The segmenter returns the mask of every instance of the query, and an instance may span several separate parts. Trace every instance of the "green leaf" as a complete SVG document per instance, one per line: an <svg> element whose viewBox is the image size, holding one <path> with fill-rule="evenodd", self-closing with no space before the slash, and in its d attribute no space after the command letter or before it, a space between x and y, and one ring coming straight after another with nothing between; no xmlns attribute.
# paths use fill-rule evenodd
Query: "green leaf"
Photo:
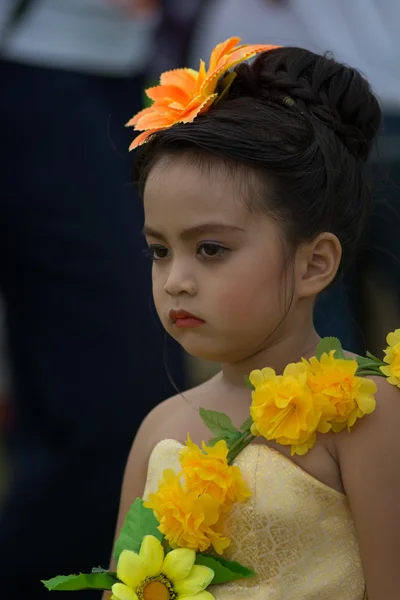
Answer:
<svg viewBox="0 0 400 600"><path fill-rule="evenodd" d="M153 100L148 97L146 93L146 89L160 85L159 84L159 82L155 81L149 81L145 86L142 99L143 107L146 108L152 106L153 102Z"/></svg>
<svg viewBox="0 0 400 600"><path fill-rule="evenodd" d="M167 539L168 538L163 537L162 541L162 545L164 550L164 553L165 555L172 551L172 548L169 543Z"/></svg>
<svg viewBox="0 0 400 600"><path fill-rule="evenodd" d="M224 438L219 437L216 437L212 438L207 441L207 445L212 447L216 445L216 443L222 439Z"/></svg>
<svg viewBox="0 0 400 600"><path fill-rule="evenodd" d="M357 376L360 377L371 377L373 376L378 377L382 377L384 376L380 371L375 369L373 370L368 370L364 369L366 370L357 370Z"/></svg>
<svg viewBox="0 0 400 600"><path fill-rule="evenodd" d="M111 576L117 578L117 573L100 567L96 567L92 568L92 573L106 573Z"/></svg>
<svg viewBox="0 0 400 600"><path fill-rule="evenodd" d="M358 356L358 354L355 358L357 362L360 367L366 365L370 365L371 363L371 359L362 356Z"/></svg>
<svg viewBox="0 0 400 600"><path fill-rule="evenodd" d="M229 449L241 438L241 434L238 430L235 434L230 434L230 433L223 436L215 437L211 439L207 442L207 445L211 446L215 446L216 443L222 440L226 442L228 449Z"/></svg>
<svg viewBox="0 0 400 600"><path fill-rule="evenodd" d="M368 358L362 357L358 357L357 355L356 359L358 366L359 370L375 370L379 373L379 368L381 364L381 362L377 363L377 362Z"/></svg>
<svg viewBox="0 0 400 600"><path fill-rule="evenodd" d="M253 420L251 416L249 416L243 423L240 428L240 431L244 432L250 430Z"/></svg>
<svg viewBox="0 0 400 600"><path fill-rule="evenodd" d="M248 376L246 376L248 375L244 376L244 380L247 387L253 391L255 390L255 387L251 382Z"/></svg>
<svg viewBox="0 0 400 600"><path fill-rule="evenodd" d="M106 590L111 590L113 584L118 583L118 579L106 573L93 573L91 574L82 574L76 575L76 574L65 576L57 576L49 580L41 581L49 591L75 591L87 589Z"/></svg>
<svg viewBox="0 0 400 600"><path fill-rule="evenodd" d="M198 554L196 557L196 564L206 566L212 569L215 574L211 584L221 584L238 579L252 577L256 574L252 570L236 562L229 561L221 557L202 554Z"/></svg>
<svg viewBox="0 0 400 600"><path fill-rule="evenodd" d="M232 72L225 74L225 75L222 80L221 84L222 90L218 95L218 96L214 102L214 105L216 105L223 99L224 99L228 92L231 85L236 77L236 74L233 70Z"/></svg>
<svg viewBox="0 0 400 600"><path fill-rule="evenodd" d="M367 351L366 353L367 357L376 363L379 363L381 365L383 364L381 359L380 359L371 353Z"/></svg>
<svg viewBox="0 0 400 600"><path fill-rule="evenodd" d="M233 424L229 416L223 413L205 409L200 407L200 415L203 421L207 427L217 438L226 438L230 439L238 433L240 433L237 429Z"/></svg>
<svg viewBox="0 0 400 600"><path fill-rule="evenodd" d="M330 351L335 350L335 358L340 359L346 359L343 350L341 343L338 338L332 337L326 337L321 339L316 349L316 357L319 361L324 353L329 353Z"/></svg>
<svg viewBox="0 0 400 600"><path fill-rule="evenodd" d="M127 514L126 518L114 547L114 556L116 563L121 553L124 549L131 550L135 552L139 552L142 540L145 535L152 535L161 541L163 536L158 529L159 524L152 510L144 507L142 499L137 498L131 506Z"/></svg>

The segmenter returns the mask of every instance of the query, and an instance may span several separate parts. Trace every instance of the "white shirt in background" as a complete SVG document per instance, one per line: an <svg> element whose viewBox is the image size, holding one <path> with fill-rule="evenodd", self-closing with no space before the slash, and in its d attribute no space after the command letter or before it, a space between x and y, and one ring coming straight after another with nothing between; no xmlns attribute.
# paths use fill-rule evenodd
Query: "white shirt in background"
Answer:
<svg viewBox="0 0 400 600"><path fill-rule="evenodd" d="M158 21L158 14L145 14L132 16L112 0L33 0L32 5L16 28L3 40L3 56L10 60L36 65L74 70L96 74L121 76L130 75L143 69L150 58L154 31ZM0 33L12 4L9 0L0 0Z"/></svg>
<svg viewBox="0 0 400 600"><path fill-rule="evenodd" d="M337 59L358 69L365 75L386 108L400 111L400 0L284 0L280 3L266 0L211 0L199 26L193 46L192 63L198 67L198 58L207 58L211 49L220 41L234 35L241 37L245 43L268 43L280 45L304 47L319 53L332 51Z"/></svg>

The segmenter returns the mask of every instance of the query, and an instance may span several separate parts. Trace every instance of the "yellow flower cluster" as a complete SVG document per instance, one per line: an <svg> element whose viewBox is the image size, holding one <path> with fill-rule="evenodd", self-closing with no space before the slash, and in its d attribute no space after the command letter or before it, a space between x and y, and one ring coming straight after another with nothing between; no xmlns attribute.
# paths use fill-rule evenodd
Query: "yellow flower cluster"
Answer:
<svg viewBox="0 0 400 600"><path fill-rule="evenodd" d="M385 352L384 362L388 364L381 367L381 371L388 378L388 382L400 388L400 329L398 329L388 334L387 339L388 346Z"/></svg>
<svg viewBox="0 0 400 600"><path fill-rule="evenodd" d="M283 375L277 375L273 369L269 368L253 371L249 378L255 389L252 394L251 416L253 420L252 433L291 447L291 453L303 455L315 445L317 432L324 433L330 431L339 432L346 427L350 430L358 418L373 412L375 407L376 384L371 380L356 376L358 365L355 360L335 359L335 350L322 355L321 359L313 358L309 361L303 359L302 363L290 364L285 368Z"/></svg>
<svg viewBox="0 0 400 600"><path fill-rule="evenodd" d="M185 448L181 451L180 458L187 488L194 492L199 496L206 494L216 501L225 512L236 502L243 502L251 495L243 479L241 471L238 467L228 465L228 450L226 442L221 440L213 446L207 446L203 441L202 450L188 438Z"/></svg>
<svg viewBox="0 0 400 600"><path fill-rule="evenodd" d="M211 546L220 555L229 545L230 539L223 534L223 517L235 502L244 502L251 494L244 481L239 468L228 464L228 449L225 441L220 441L213 447L202 445L202 450L188 438L186 446L180 453L181 472L177 474L171 469L165 470L156 493L150 494L144 506L152 509L160 524L159 528L173 548L188 548L204 552Z"/></svg>

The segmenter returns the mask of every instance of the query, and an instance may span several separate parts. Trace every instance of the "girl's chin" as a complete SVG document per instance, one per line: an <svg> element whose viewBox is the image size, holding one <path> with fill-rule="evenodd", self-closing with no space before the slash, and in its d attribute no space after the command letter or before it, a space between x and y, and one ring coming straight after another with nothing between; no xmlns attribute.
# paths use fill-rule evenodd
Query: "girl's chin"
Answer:
<svg viewBox="0 0 400 600"><path fill-rule="evenodd" d="M222 357L225 353L217 350L214 342L206 337L205 335L203 339L199 339L201 334L200 334L195 330L185 330L183 333L180 329L179 333L172 336L189 355L202 360L213 362L222 362Z"/></svg>
<svg viewBox="0 0 400 600"><path fill-rule="evenodd" d="M233 363L241 360L232 355L231 348L227 348L217 347L216 344L209 340L204 340L204 343L199 343L199 341L184 340L175 338L186 352L192 357L206 361L220 364L225 363Z"/></svg>
<svg viewBox="0 0 400 600"><path fill-rule="evenodd" d="M244 348L243 341L243 336L238 335L236 340L237 344L234 343L234 338L227 339L222 336L218 336L218 332L210 328L205 327L191 328L178 328L169 326L167 332L190 356L210 362L230 364L242 362L247 359L258 351L252 339L245 339L246 343Z"/></svg>

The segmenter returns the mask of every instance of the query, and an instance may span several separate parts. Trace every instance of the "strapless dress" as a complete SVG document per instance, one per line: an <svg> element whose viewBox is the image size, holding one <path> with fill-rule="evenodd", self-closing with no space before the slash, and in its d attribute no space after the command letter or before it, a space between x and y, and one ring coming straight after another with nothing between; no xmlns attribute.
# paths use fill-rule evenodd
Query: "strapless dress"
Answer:
<svg viewBox="0 0 400 600"><path fill-rule="evenodd" d="M255 577L209 587L216 600L366 600L365 584L353 522L346 496L322 483L306 472L282 454L264 445L254 444L246 447L233 462L240 470L253 496L246 502L234 504L224 524L232 543L224 553L224 558L237 561L253 569L256 573ZM144 496L156 491L164 469L171 468L179 473L180 467L178 455L183 446L175 440L163 440L154 448L149 461L147 481Z"/></svg>

